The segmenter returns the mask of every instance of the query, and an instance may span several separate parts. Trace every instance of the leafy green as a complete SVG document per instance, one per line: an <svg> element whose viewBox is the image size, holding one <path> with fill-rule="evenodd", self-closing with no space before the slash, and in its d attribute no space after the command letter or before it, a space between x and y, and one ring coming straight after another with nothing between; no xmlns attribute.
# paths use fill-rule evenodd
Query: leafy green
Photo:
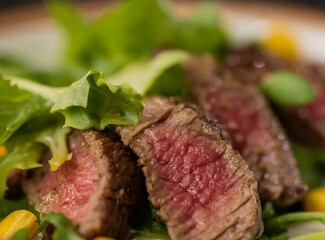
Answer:
<svg viewBox="0 0 325 240"><path fill-rule="evenodd" d="M295 212L293 213L289 213L278 216L275 217L269 220L264 223L265 231L265 235L269 234L275 236L278 234L286 231L288 227L302 222L309 221L318 221L322 223L323 224L325 224L325 213L319 212Z"/></svg>
<svg viewBox="0 0 325 240"><path fill-rule="evenodd" d="M40 67L33 66L29 66L28 60L24 59L24 60L17 57L4 55L4 56L0 54L0 67L1 71L4 76L14 76L26 79L33 79L33 81L48 85L49 86L56 86L54 87L70 85L77 77L73 77L76 75L76 71L65 65L61 69L53 65L53 69L44 69Z"/></svg>
<svg viewBox="0 0 325 240"><path fill-rule="evenodd" d="M156 213L156 209L152 207L148 200L142 202L137 208L135 212L129 220L130 227L132 228L131 235L130 239L158 239L156 240L163 239L170 239L165 225Z"/></svg>
<svg viewBox="0 0 325 240"><path fill-rule="evenodd" d="M50 225L53 225L55 229L52 238L54 240L63 240L61 239L70 240L85 240L76 231L74 226L69 219L64 216L63 214L55 213L49 213L45 215L40 224L40 228L41 232L43 230Z"/></svg>
<svg viewBox="0 0 325 240"><path fill-rule="evenodd" d="M85 28L87 24L81 13L76 10L76 8L69 4L68 4L64 1L55 0L52 0L48 1L49 5L48 9L51 15L52 16L57 20L60 25L64 26L64 28L69 35L69 36L73 36Z"/></svg>
<svg viewBox="0 0 325 240"><path fill-rule="evenodd" d="M170 240L169 236L165 234L161 234L148 232L138 232L133 234L132 234L130 238L132 240Z"/></svg>
<svg viewBox="0 0 325 240"><path fill-rule="evenodd" d="M325 178L324 174L325 164L325 152L317 150L308 148L293 141L291 143L292 149L296 158L298 167L302 178L304 183L306 183L310 189L322 186L323 182Z"/></svg>
<svg viewBox="0 0 325 240"><path fill-rule="evenodd" d="M308 221L318 221L325 225L325 213L321 212L297 212L289 213L278 215L273 207L272 203L267 203L263 206L262 217L264 225L264 232L260 240L285 240L289 239L288 234L288 228L297 224ZM308 235L304 236L300 236L304 239L303 237L307 237ZM306 238L306 240L308 239L310 238Z"/></svg>
<svg viewBox="0 0 325 240"><path fill-rule="evenodd" d="M175 44L177 48L185 49L191 52L200 54L201 53L210 53L216 56L222 56L226 53L229 48L228 43L228 39L222 26L216 8L215 3L209 3L211 4L206 4L196 10L194 14L185 19L178 19L177 32L175 39L176 40Z"/></svg>
<svg viewBox="0 0 325 240"><path fill-rule="evenodd" d="M0 212L0 221L11 213L17 210L24 209L25 209L32 212L37 215L38 215L34 209L28 202L27 198L23 198L18 200L9 200L1 198L0 199L0 207L1 205Z"/></svg>
<svg viewBox="0 0 325 240"><path fill-rule="evenodd" d="M126 83L130 84L136 91L144 95L155 85L155 89L159 89L163 84L168 86L163 88L168 88L169 91L173 91L173 81L168 81L168 78L164 83L160 83L158 87L155 80L168 69L189 59L190 55L182 51L175 51L166 51L159 54L154 58L150 61L143 62L130 64L124 68L116 74L111 76L106 79L107 82L116 85ZM175 80L174 78L170 80Z"/></svg>
<svg viewBox="0 0 325 240"><path fill-rule="evenodd" d="M110 10L96 21L94 28L99 37L100 41L106 50L108 55L111 60L117 63L127 63L140 58L144 57L148 58L156 48L163 47L170 41L173 39L174 23L165 6L166 1L156 0L130 0L125 2Z"/></svg>
<svg viewBox="0 0 325 240"><path fill-rule="evenodd" d="M49 147L50 151L51 151L52 155L51 159L48 161L50 166L50 170L52 171L56 171L65 161L70 160L71 160L72 156L68 151L67 144L67 135L70 131L70 129L68 128L62 128L61 126L57 128L49 128L44 131L38 136L36 141L40 142Z"/></svg>
<svg viewBox="0 0 325 240"><path fill-rule="evenodd" d="M7 77L9 78L11 83L15 85L17 85L17 87L23 91L24 90L29 92L29 94L35 94L42 97L44 102L44 99L49 101L45 101L46 102L48 106L52 105L66 88L67 87L53 87L45 85L29 80L17 77Z"/></svg>
<svg viewBox="0 0 325 240"><path fill-rule="evenodd" d="M53 106L51 110L52 113L59 112L65 116L65 126L68 126L80 129L94 128L102 130L110 124L127 125L135 124L139 121L143 108L142 99L141 95L136 93L131 87L125 84L117 87L105 82L102 73L92 70L82 78L71 85L60 97Z"/></svg>
<svg viewBox="0 0 325 240"><path fill-rule="evenodd" d="M62 129L63 121L59 116L55 115L52 116L43 116L32 119L28 122L6 141L4 145L8 151L8 154L0 157L0 197L3 196L6 189L6 179L8 174L15 169L30 169L40 167L39 161L43 155L46 148L45 145L49 145L51 150L56 152L52 152L52 156L51 168L55 169L61 165L64 161L70 159L67 150L67 146L64 144L67 131L66 129Z"/></svg>
<svg viewBox="0 0 325 240"><path fill-rule="evenodd" d="M177 65L168 69L164 72L155 80L147 91L145 95L147 96L154 95L172 96L176 96L181 97L185 99L190 99L191 97L191 92L188 84L186 80L186 76L184 70L178 65Z"/></svg>
<svg viewBox="0 0 325 240"><path fill-rule="evenodd" d="M29 240L29 234L30 230L27 228L24 228L20 229L11 236L10 240Z"/></svg>
<svg viewBox="0 0 325 240"><path fill-rule="evenodd" d="M301 236L290 239L292 240L324 240L325 238L325 231L320 231L322 232L319 232L308 234Z"/></svg>
<svg viewBox="0 0 325 240"><path fill-rule="evenodd" d="M63 1L49 1L48 7L52 15L63 28L65 30L68 41L66 48L66 58L65 65L75 69L79 74L87 69L101 69L106 75L115 72L129 63L141 60L148 60L154 52L161 49L178 48L197 53L210 53L218 56L222 55L228 48L228 40L215 8L209 5L196 11L194 15L184 18L173 15L169 9L166 1L162 0L130 0L116 5L101 16L93 20L85 18L70 5Z"/></svg>
<svg viewBox="0 0 325 240"><path fill-rule="evenodd" d="M261 88L264 93L271 99L271 101L280 106L288 107L305 105L311 102L315 99L315 93L313 88L311 84L305 79L301 76L289 71L279 71L268 74L264 79L261 84Z"/></svg>
<svg viewBox="0 0 325 240"><path fill-rule="evenodd" d="M32 94L26 91L20 89L9 81L0 76L0 144L2 144L18 129L31 118L35 117L43 113L50 108L50 103L38 95Z"/></svg>
<svg viewBox="0 0 325 240"><path fill-rule="evenodd" d="M43 149L42 145L32 142L20 143L17 142L18 145L7 155L3 157L0 157L0 196L4 196L3 195L6 189L6 182L7 176L12 170L17 169L29 169L36 168L42 166L37 162L41 157Z"/></svg>

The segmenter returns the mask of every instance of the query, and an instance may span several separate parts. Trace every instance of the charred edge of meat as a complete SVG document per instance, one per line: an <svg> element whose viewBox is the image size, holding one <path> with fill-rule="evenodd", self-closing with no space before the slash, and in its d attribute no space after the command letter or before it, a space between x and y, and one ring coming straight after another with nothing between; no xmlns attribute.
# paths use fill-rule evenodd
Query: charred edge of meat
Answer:
<svg viewBox="0 0 325 240"><path fill-rule="evenodd" d="M277 200L277 203L284 206L292 204L297 201L301 200L306 190L306 186L301 182L298 170L294 158L279 122L273 114L265 99L256 86L256 85L237 78L241 78L240 74L236 74L236 68L230 70L221 63L216 63L213 59L206 57L193 59L184 64L184 69L187 73L189 82L192 88L192 92L194 97L203 110L216 118L223 125L229 136L232 142L249 164L254 173L259 185L259 191L261 198L264 202ZM260 137L255 135L260 131ZM261 136L268 140L265 142Z"/></svg>
<svg viewBox="0 0 325 240"><path fill-rule="evenodd" d="M261 234L263 227L260 211L260 205L257 193L257 186L255 178L245 162L224 138L214 122L207 121L201 112L198 112L196 107L182 103L178 100L172 100L161 97L153 97L145 99L145 107L141 122L138 126L118 127L117 130L124 142L130 145L131 149L139 156L139 163L143 166L149 198L154 207L158 209L158 214L166 224L171 239L250 239ZM197 182L203 184L201 189L188 188L177 182L178 174L181 174L183 179L194 178L188 182L193 188ZM210 176L208 171L216 171L219 181L210 179L214 187L204 186L204 178ZM195 171L201 168L209 167L201 175L202 181ZM201 191L211 191L211 195L203 196ZM178 169L169 169L169 166L179 166ZM194 149L185 151L190 144ZM180 155L179 151L183 152L184 156ZM193 171L187 172L192 167ZM208 156L214 156L210 160ZM179 198L181 202L174 200ZM228 208L223 204L229 204ZM183 194L179 192L182 188ZM216 205L215 209L210 207Z"/></svg>
<svg viewBox="0 0 325 240"><path fill-rule="evenodd" d="M109 131L106 133L93 130L82 131L74 130L69 134L69 146L73 156L72 160L65 162L56 172L50 172L48 164L44 164L43 168L36 170L30 171L24 182L24 189L30 201L40 213L55 212L60 212L65 214L76 226L79 232L88 239L101 235L122 239L127 239L129 231L128 222L129 214L141 200L144 194L144 182L141 170L137 165L136 160L133 153L128 150L119 139L118 135ZM43 161L48 159L48 157L44 157ZM76 189L80 187L80 191ZM81 194L89 194L84 196Z"/></svg>

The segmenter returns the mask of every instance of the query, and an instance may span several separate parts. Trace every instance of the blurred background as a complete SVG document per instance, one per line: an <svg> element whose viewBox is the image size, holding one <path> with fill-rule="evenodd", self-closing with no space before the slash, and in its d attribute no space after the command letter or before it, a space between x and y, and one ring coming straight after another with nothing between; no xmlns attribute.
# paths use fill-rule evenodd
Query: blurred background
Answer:
<svg viewBox="0 0 325 240"><path fill-rule="evenodd" d="M251 2L267 2L283 4L292 4L297 5L308 6L314 8L320 8L324 10L325 10L325 0L236 0L239 2L244 2L242 1ZM43 0L0 0L0 9L5 8L17 6L34 4L38 4L43 2ZM183 1L201 1L199 0L180 0ZM79 1L86 1L84 0L76 0Z"/></svg>

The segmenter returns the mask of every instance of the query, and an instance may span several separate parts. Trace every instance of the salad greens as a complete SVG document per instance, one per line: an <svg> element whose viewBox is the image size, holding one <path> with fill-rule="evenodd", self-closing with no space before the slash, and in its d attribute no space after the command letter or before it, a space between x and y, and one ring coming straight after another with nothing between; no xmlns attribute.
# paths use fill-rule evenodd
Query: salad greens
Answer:
<svg viewBox="0 0 325 240"><path fill-rule="evenodd" d="M106 82L102 74L96 71L90 71L87 75L72 84L61 94L59 99L54 104L51 109L51 113L60 112L65 116L65 126L73 127L79 129L86 129L93 128L102 130L110 124L121 125L131 125L135 124L139 121L141 113L143 109L142 99L141 95L136 92L127 84L123 84L118 87Z"/></svg>
<svg viewBox="0 0 325 240"><path fill-rule="evenodd" d="M185 18L181 18L175 15L171 14L168 8L167 1L159 0L131 0L110 9L105 13L94 20L83 17L81 13L77 12L75 8L63 1L48 1L48 8L57 21L65 30L67 39L66 50L66 54L63 60L63 67L76 78L83 74L90 69L100 69L107 75L116 72L122 67L132 62L150 59L154 52L164 49L181 49L198 54L203 53L211 53L220 58L229 46L228 40L215 8L208 4L199 9L195 14Z"/></svg>
<svg viewBox="0 0 325 240"><path fill-rule="evenodd" d="M315 93L313 88L309 82L301 76L288 71L278 71L267 75L264 79L261 85L262 90L274 103L279 105L288 107L299 106L305 105L312 102L315 98Z"/></svg>
<svg viewBox="0 0 325 240"><path fill-rule="evenodd" d="M25 123L30 119L38 115L40 115L44 112L49 109L49 103L39 96L23 90L11 84L10 81L5 81L1 75L0 77L0 128L0 144L2 144L18 129Z"/></svg>
<svg viewBox="0 0 325 240"><path fill-rule="evenodd" d="M143 90L149 88L164 71L188 59L188 55L179 51L168 51L156 56L151 63L141 62L122 70L120 75L113 75L105 80L103 73L92 70L79 80L66 87L53 87L47 86L21 78L11 78L10 80L0 79L0 94L4 100L0 104L0 113L3 117L0 122L4 133L0 137L1 142L9 153L0 157L0 197L5 193L7 175L14 169L29 169L41 166L38 162L47 146L51 152L53 157L48 161L53 172L63 163L71 159L66 144L66 137L69 132L69 127L80 129L86 129L93 128L101 130L112 124L125 125L133 125L139 121L143 109L142 96L126 83L112 84L121 77L134 80L142 79ZM148 70L139 71L142 66ZM20 109L29 108L24 111Z"/></svg>
<svg viewBox="0 0 325 240"><path fill-rule="evenodd" d="M27 198L23 198L16 200L10 200L3 198L1 198L0 201L0 207L1 205L0 212L0 220L1 220L11 213L15 211L20 209L24 209L33 212L36 216L40 215L35 211L34 212L34 208L28 204L28 202Z"/></svg>
<svg viewBox="0 0 325 240"><path fill-rule="evenodd" d="M262 216L264 224L264 232L261 238L263 240L284 240L289 239L287 229L291 226L297 225L303 222L310 221L318 221L325 224L325 214L322 212L299 212L287 213L280 215L277 214L273 207L272 203L268 203L263 206ZM308 240L308 234L300 237L307 237Z"/></svg>
<svg viewBox="0 0 325 240"><path fill-rule="evenodd" d="M137 62L129 65L122 69L116 74L109 77L106 81L112 84L118 85L127 82L132 86L135 90L145 96L155 83L156 82L152 80L156 80L160 76L167 70L174 66L187 60L191 57L189 54L183 51L166 51L162 52L150 61L144 62ZM167 83L165 84L169 85L172 83L166 79Z"/></svg>
<svg viewBox="0 0 325 240"><path fill-rule="evenodd" d="M308 234L301 236L293 238L292 240L323 240L325 237L325 233L324 231L320 231L322 232L319 232Z"/></svg>
<svg viewBox="0 0 325 240"><path fill-rule="evenodd" d="M12 211L20 208L31 209L26 200L12 201L2 198L6 190L6 178L13 169L28 169L40 167L39 160L48 149L52 154L52 158L48 161L53 172L62 164L72 158L65 143L70 128L84 129L93 128L103 130L113 124L124 125L136 124L140 119L143 108L142 96L156 94L189 97L189 92L184 80L184 74L179 65L191 57L191 54L209 54L221 59L229 48L229 41L214 6L206 4L192 15L185 17L175 16L168 8L167 1L159 0L128 0L112 8L96 19L87 18L73 6L63 1L52 0L47 2L49 12L64 30L66 39L65 51L60 63L50 70L30 69L24 61L12 57L0 56L0 68L5 77L0 76L0 146L6 149L7 154L0 156L0 219ZM290 72L277 72L266 77L261 87L266 95L275 103L285 106L294 106L308 103L313 100L315 94L312 88L304 79ZM324 222L325 215L321 213L290 213L279 216L269 203L263 207L263 218L265 225L265 232L262 239L288 239L287 229L290 225L309 220L318 220ZM132 229L132 239L170 239L165 226L149 203L145 203L130 222ZM316 171L318 163L324 159L325 154L294 144L293 149L297 155L303 178L311 187L318 187L321 183L320 178L325 176L320 170ZM49 213L41 220L41 230L50 225L55 227L53 239L81 240L72 223L61 214ZM17 233L17 239L24 239L26 229ZM307 236L295 240L308 240ZM323 233L314 236L321 238Z"/></svg>
<svg viewBox="0 0 325 240"><path fill-rule="evenodd" d="M84 240L76 231L74 226L70 221L70 220L66 218L63 214L55 213L48 213L43 217L41 222L40 225L40 230L42 231L44 230L50 225L54 226L54 232L51 239L56 240L66 239L71 240Z"/></svg>

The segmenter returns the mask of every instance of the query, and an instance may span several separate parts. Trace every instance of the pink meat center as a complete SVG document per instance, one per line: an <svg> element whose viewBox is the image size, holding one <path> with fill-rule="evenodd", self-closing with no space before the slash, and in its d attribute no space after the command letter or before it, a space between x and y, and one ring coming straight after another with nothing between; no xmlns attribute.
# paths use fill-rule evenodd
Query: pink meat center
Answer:
<svg viewBox="0 0 325 240"><path fill-rule="evenodd" d="M255 109L258 103L254 97L249 95L238 95L237 91L228 90L220 91L216 89L211 89L207 95L207 102L209 103L210 109L206 109L215 116L226 128L235 147L245 158L250 156L253 153L261 151L266 152L265 148L272 148L273 138L270 132L269 119L262 116L258 109ZM284 136L276 136L280 138Z"/></svg>
<svg viewBox="0 0 325 240"><path fill-rule="evenodd" d="M69 161L64 163L57 171L47 173L44 178L41 195L43 199L41 209L44 213L51 212L57 212L65 214L68 217L78 223L87 213L87 202L97 186L98 178L97 168L94 157L90 153L86 146L81 146L76 144L72 144L71 149L74 157Z"/></svg>
<svg viewBox="0 0 325 240"><path fill-rule="evenodd" d="M233 198L238 190L236 184L238 177L234 176L235 169L232 169L227 166L227 162L223 157L224 149L220 149L207 137L194 132L187 128L180 128L169 124L168 126L164 125L158 125L144 132L148 137L154 156L149 164L155 169L155 173L162 182L163 187L159 195L165 212L170 215L167 219L176 219L175 222L186 223L188 227L184 230L184 234L190 230L203 231L205 222L216 222L219 216L223 216L225 211L231 210ZM224 204L231 208L222 210Z"/></svg>

